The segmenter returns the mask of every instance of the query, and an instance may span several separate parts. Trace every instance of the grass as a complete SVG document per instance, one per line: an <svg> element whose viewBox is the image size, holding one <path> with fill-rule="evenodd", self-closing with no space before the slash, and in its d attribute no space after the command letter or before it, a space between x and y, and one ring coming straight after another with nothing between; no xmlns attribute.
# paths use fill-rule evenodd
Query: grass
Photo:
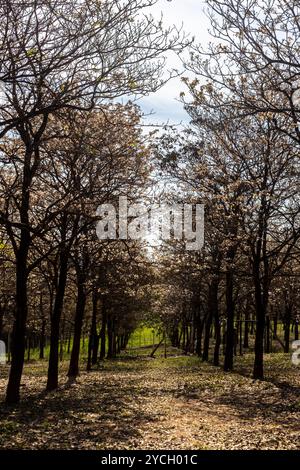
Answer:
<svg viewBox="0 0 300 470"><path fill-rule="evenodd" d="M127 350L150 347L160 342L162 338L162 333L156 328L152 328L141 324L131 335L128 343ZM70 351L68 354L68 350L72 350L73 338L69 340L64 340L62 345L63 349L63 359L66 360L70 358ZM271 351L281 354L282 347L277 341L273 339L271 334ZM83 356L87 356L88 350L88 337L86 337L81 342L81 353ZM39 348L31 348L30 353L30 361L39 361ZM278 336L283 342L284 338L284 330L282 324L278 322L277 331ZM47 361L49 359L50 347L48 343L44 349L44 356ZM250 344L250 350L253 351L254 343L253 335L249 337ZM293 334L291 334L291 344L293 340ZM27 360L27 349L25 355L25 360ZM213 339L210 346L213 348ZM239 349L239 345L237 345L237 349ZM69 348L67 347L69 342Z"/></svg>
<svg viewBox="0 0 300 470"><path fill-rule="evenodd" d="M150 346L157 343L162 339L162 335L156 329L144 326L140 326L131 334L127 348L128 349L142 348ZM64 340L62 345L63 351L63 359L66 360L70 358L70 353L72 349L73 340L72 338L69 340ZM36 348L30 348L30 361L40 361L39 357L40 351L38 347ZM81 342L81 355L87 356L88 352L88 339L86 336ZM45 360L49 360L50 349L50 345L46 344L44 351L44 356ZM28 350L26 348L25 355L25 361L27 361ZM59 344L59 349L61 349L61 341ZM106 343L108 340L106 337ZM67 347L69 342L69 348Z"/></svg>
<svg viewBox="0 0 300 470"><path fill-rule="evenodd" d="M149 346L151 346L159 342L162 338L162 336L156 329L144 326L141 326L134 331L130 337L128 345L128 348L139 348Z"/></svg>

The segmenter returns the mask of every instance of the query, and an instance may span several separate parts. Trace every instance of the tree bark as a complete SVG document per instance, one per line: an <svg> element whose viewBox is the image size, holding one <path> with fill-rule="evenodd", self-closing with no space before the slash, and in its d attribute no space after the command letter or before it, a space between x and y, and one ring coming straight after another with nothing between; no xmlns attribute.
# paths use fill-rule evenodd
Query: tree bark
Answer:
<svg viewBox="0 0 300 470"><path fill-rule="evenodd" d="M205 331L203 348L202 361L208 361L209 357L209 350L210 338L212 322L218 315L218 293L219 279L216 277L214 277L211 282L209 286L208 301L208 314L205 323Z"/></svg>
<svg viewBox="0 0 300 470"><path fill-rule="evenodd" d="M98 297L96 292L93 292L92 301L92 317L88 349L88 353L87 370L90 371L91 369L92 364L96 364L97 360L99 340L97 333L97 315Z"/></svg>
<svg viewBox="0 0 300 470"><path fill-rule="evenodd" d="M287 306L286 310L284 326L284 351L285 353L289 353L290 345L290 337L291 317L291 307L289 306Z"/></svg>
<svg viewBox="0 0 300 470"><path fill-rule="evenodd" d="M213 362L215 366L219 366L220 344L221 346L221 328L219 315L218 308L216 308L215 313L215 323L214 321L215 329L215 340L214 357Z"/></svg>
<svg viewBox="0 0 300 470"><path fill-rule="evenodd" d="M256 314L256 325L255 348L255 356L253 374L253 379L263 379L264 375L263 361L264 347L265 318L266 314L266 305L263 298L260 277L259 264L259 260L255 260L254 267L254 276L255 292Z"/></svg>
<svg viewBox="0 0 300 470"><path fill-rule="evenodd" d="M19 403L20 398L20 387L23 368L24 363L25 345L26 323L28 312L27 283L28 276L27 269L27 261L30 238L27 230L22 229L20 246L17 254L16 265L16 306L15 319L13 328L11 348L11 365L6 395L6 403L11 404Z"/></svg>
<svg viewBox="0 0 300 470"><path fill-rule="evenodd" d="M40 335L39 344L39 359L43 360L44 358L45 339L45 334L46 322L44 319L42 322L42 326Z"/></svg>
<svg viewBox="0 0 300 470"><path fill-rule="evenodd" d="M60 268L59 279L56 294L51 320L50 349L48 374L46 390L49 391L55 390L58 386L58 375L59 353L59 343L60 323L63 306L68 270L68 251L62 250L60 257Z"/></svg>
<svg viewBox="0 0 300 470"><path fill-rule="evenodd" d="M99 360L103 360L105 358L106 348L106 332L107 318L106 303L105 298L103 298L102 303L102 321L100 335L100 353Z"/></svg>
<svg viewBox="0 0 300 470"><path fill-rule="evenodd" d="M227 314L226 335L225 355L224 362L224 371L229 371L233 370L233 359L235 342L234 319L234 312L235 314L233 295L233 273L231 268L228 268L226 275L226 310Z"/></svg>
<svg viewBox="0 0 300 470"><path fill-rule="evenodd" d="M86 301L86 294L84 285L85 277L83 273L78 274L77 296L76 311L75 315L74 330L73 345L71 355L69 368L67 376L71 378L76 378L79 374L79 366L80 348L80 344L82 328L85 309Z"/></svg>
<svg viewBox="0 0 300 470"><path fill-rule="evenodd" d="M203 345L202 360L204 361L208 361L209 357L209 352L210 336L210 332L212 323L212 319L213 315L211 310L209 310L205 321L205 325L204 340Z"/></svg>
<svg viewBox="0 0 300 470"><path fill-rule="evenodd" d="M204 324L204 320L201 320L200 313L201 312L198 312L196 322L197 320L196 339L197 339L196 344L196 354L200 357L202 353L202 337Z"/></svg>
<svg viewBox="0 0 300 470"><path fill-rule="evenodd" d="M245 316L245 319L244 334L243 348L246 349L250 348L249 347L249 322L250 318L249 313L246 309ZM247 306L246 308L249 306L247 304Z"/></svg>

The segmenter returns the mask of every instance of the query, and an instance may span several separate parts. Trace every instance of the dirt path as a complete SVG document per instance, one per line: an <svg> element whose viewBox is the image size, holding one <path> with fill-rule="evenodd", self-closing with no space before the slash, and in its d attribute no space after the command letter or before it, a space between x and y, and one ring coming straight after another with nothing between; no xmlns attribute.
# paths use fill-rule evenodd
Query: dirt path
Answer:
<svg viewBox="0 0 300 470"><path fill-rule="evenodd" d="M132 449L300 449L300 421L299 370L281 369L288 381L280 381L280 374L269 374L269 381L257 382L240 374L225 374L220 369L201 364L196 358L179 358L159 359L125 359L108 363L99 370L82 374L74 385L66 384L64 373L60 381L65 383L56 394L45 395L43 391L45 384L45 365L39 363L27 367L23 383L23 395L28 397L17 409L11 409L1 406L0 448L36 448ZM1 392L4 392L5 380L0 380Z"/></svg>

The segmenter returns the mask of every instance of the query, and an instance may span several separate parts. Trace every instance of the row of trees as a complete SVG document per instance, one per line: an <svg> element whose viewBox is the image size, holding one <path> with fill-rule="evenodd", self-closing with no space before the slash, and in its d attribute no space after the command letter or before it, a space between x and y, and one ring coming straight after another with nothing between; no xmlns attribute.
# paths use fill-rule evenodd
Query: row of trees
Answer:
<svg viewBox="0 0 300 470"><path fill-rule="evenodd" d="M173 264L167 261L169 274L173 280L173 293L177 307L173 321L176 327L172 334L177 339L177 325L192 324L192 332L187 330L185 336L198 337L197 347L204 360L208 359L211 329L214 324L214 363L218 365L221 340L221 324L226 322L224 370L232 370L237 320L245 320L244 342L248 348L249 320L254 319L255 346L254 378L264 378L263 353L270 350L270 330L274 321L272 336L282 343L275 332L278 319L284 322L284 350L288 353L291 324L295 325L295 338L298 340L300 203L299 196L299 63L300 32L299 27L299 3L282 0L208 1L213 39L207 51L193 45L187 69L194 74L194 79L184 78L189 93L180 95L191 118L191 126L183 132L168 133L157 143L157 156L162 172L174 182L182 185L182 196L193 202L206 204L205 247L201 254L185 254L181 245L173 245ZM194 344L187 344L188 349L194 350ZM200 342L203 335L203 350ZM182 290L178 295L178 285Z"/></svg>
<svg viewBox="0 0 300 470"><path fill-rule="evenodd" d="M125 194L130 198L139 198L148 171L147 152L139 126L140 114L133 105L111 105L121 96L142 95L158 89L173 73L162 77L161 70L166 52L172 50L180 51L188 42L176 28L164 30L161 21L157 21L148 13L158 0L50 0L14 1L7 0L0 5L1 30L0 71L1 95L0 107L1 169L0 192L0 220L2 236L1 269L15 288L10 298L14 309L14 321L12 337L12 357L6 399L7 403L18 402L24 358L26 328L29 323L32 300L31 293L40 298L41 316L50 315L50 353L47 389L52 390L58 386L58 361L60 332L66 296L76 299L73 345L69 376L77 375L80 337L84 312L92 294L95 309L99 276L103 287L100 293L105 312L124 312L118 327L115 315L107 317L111 355L117 333L121 330L128 311L137 311L131 296L141 283L140 262L137 245L109 249L95 240L95 215L98 204L116 201L119 195ZM93 313L93 333L97 323ZM122 275L126 265L126 280ZM105 322L102 327L105 336Z"/></svg>

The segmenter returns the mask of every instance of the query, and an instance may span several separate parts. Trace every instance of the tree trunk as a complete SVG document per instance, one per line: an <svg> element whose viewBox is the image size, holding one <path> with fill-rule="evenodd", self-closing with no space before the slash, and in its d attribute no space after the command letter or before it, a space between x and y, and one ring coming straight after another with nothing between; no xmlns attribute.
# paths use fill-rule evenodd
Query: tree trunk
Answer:
<svg viewBox="0 0 300 470"><path fill-rule="evenodd" d="M48 391L55 390L58 386L58 375L59 353L59 343L60 323L63 306L66 285L68 268L68 254L66 251L62 251L60 258L60 268L59 279L56 294L51 320L50 349L48 373L47 385L46 390Z"/></svg>
<svg viewBox="0 0 300 470"><path fill-rule="evenodd" d="M278 321L276 317L275 317L273 321L273 339L276 340L277 336L277 329Z"/></svg>
<svg viewBox="0 0 300 470"><path fill-rule="evenodd" d="M219 366L220 344L221 346L221 328L219 316L218 309L216 309L215 316L215 343L214 354L214 358L213 362L215 366Z"/></svg>
<svg viewBox="0 0 300 470"><path fill-rule="evenodd" d="M185 350L186 346L186 332L185 321L183 321L182 326L182 349Z"/></svg>
<svg viewBox="0 0 300 470"><path fill-rule="evenodd" d="M268 315L266 318L265 332L265 336L266 340L265 343L265 352L269 354L271 352L270 349L271 348L270 345L271 344L270 337L270 319Z"/></svg>
<svg viewBox="0 0 300 470"><path fill-rule="evenodd" d="M105 298L103 298L102 305L102 321L100 335L100 353L99 360L103 360L105 358L106 348L106 335L107 315Z"/></svg>
<svg viewBox="0 0 300 470"><path fill-rule="evenodd" d="M249 347L249 322L250 316L249 318L249 314L246 310L245 317L244 335L243 347L244 349L248 349Z"/></svg>
<svg viewBox="0 0 300 470"><path fill-rule="evenodd" d="M68 335L68 340L67 349L67 353L69 356L71 349L71 330Z"/></svg>
<svg viewBox="0 0 300 470"><path fill-rule="evenodd" d="M44 359L44 355L45 339L45 334L46 322L44 319L42 322L42 326L40 335L39 344L39 359Z"/></svg>
<svg viewBox="0 0 300 470"><path fill-rule="evenodd" d="M219 280L216 276L211 282L209 286L208 301L208 314L205 323L205 331L203 348L202 361L208 361L209 357L209 346L211 334L211 328L213 319L219 319L218 310L218 292Z"/></svg>
<svg viewBox="0 0 300 470"><path fill-rule="evenodd" d="M18 403L20 398L20 387L23 368L24 363L25 345L26 323L28 311L27 284L28 275L27 272L27 262L29 243L29 233L22 229L20 247L16 259L16 306L15 319L13 328L11 348L11 365L6 395L6 403L11 404Z"/></svg>
<svg viewBox="0 0 300 470"><path fill-rule="evenodd" d="M284 326L284 351L285 353L289 353L290 345L290 337L291 317L291 309L289 305L286 309L286 312Z"/></svg>
<svg viewBox="0 0 300 470"><path fill-rule="evenodd" d="M210 333L212 322L212 317L213 315L211 310L210 310L207 315L205 322L204 342L203 345L202 360L204 361L208 361L209 357L209 351L210 337Z"/></svg>
<svg viewBox="0 0 300 470"><path fill-rule="evenodd" d="M226 337L225 353L224 364L224 371L231 371L233 368L233 359L235 343L234 317L234 311L233 288L233 273L230 267L226 274L226 308L227 314Z"/></svg>
<svg viewBox="0 0 300 470"><path fill-rule="evenodd" d="M264 349L263 345L264 341L264 336L265 322L264 313L261 308L261 310L257 311L256 331L255 342L255 357L253 375L253 379L263 379L264 375L263 362L263 355Z"/></svg>
<svg viewBox="0 0 300 470"><path fill-rule="evenodd" d="M266 317L266 305L262 297L262 291L258 263L256 263L254 274L255 291L256 313L256 325L255 348L255 356L253 374L253 379L263 379L264 375L263 361L264 347L265 315Z"/></svg>
<svg viewBox="0 0 300 470"><path fill-rule="evenodd" d="M85 281L85 277L84 272L77 275L77 298L74 328L73 346L72 349L68 373L68 377L75 378L79 375L79 366L80 348L80 344L82 328L85 309L86 301L86 295L84 283Z"/></svg>
<svg viewBox="0 0 300 470"><path fill-rule="evenodd" d="M189 327L187 323L186 330L186 338L185 351L186 355L190 350L191 338L191 332Z"/></svg>
<svg viewBox="0 0 300 470"><path fill-rule="evenodd" d="M87 370L90 371L91 369L92 364L96 364L97 362L98 348L99 342L97 332L97 313L98 297L96 292L93 292L92 301L92 317L90 333L89 340L88 349L88 353Z"/></svg>
<svg viewBox="0 0 300 470"><path fill-rule="evenodd" d="M214 324L215 330L215 338L214 357L213 362L215 366L219 366L219 359L221 340L221 329L219 313L218 296L219 280L217 277L214 281L212 305L213 307Z"/></svg>
<svg viewBox="0 0 300 470"><path fill-rule="evenodd" d="M202 353L202 336L203 332L204 322L202 319L201 321L200 312L198 312L197 317L196 341L196 354L200 357Z"/></svg>

